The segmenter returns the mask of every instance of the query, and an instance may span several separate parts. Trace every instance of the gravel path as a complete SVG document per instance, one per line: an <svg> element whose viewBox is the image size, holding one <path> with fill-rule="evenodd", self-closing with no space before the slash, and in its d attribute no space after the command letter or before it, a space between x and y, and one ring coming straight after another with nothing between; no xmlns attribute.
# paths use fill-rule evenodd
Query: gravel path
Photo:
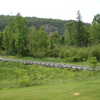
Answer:
<svg viewBox="0 0 100 100"><path fill-rule="evenodd" d="M28 65L33 64L41 65L49 67L62 68L76 69L79 70L88 70L93 71L94 69L90 67L83 66L73 65L60 63L48 62L44 62L40 61L42 62L38 61L26 60L13 59L9 58L0 58L0 61L7 62L16 62L23 63ZM94 70L100 70L100 69L95 68L97 69Z"/></svg>

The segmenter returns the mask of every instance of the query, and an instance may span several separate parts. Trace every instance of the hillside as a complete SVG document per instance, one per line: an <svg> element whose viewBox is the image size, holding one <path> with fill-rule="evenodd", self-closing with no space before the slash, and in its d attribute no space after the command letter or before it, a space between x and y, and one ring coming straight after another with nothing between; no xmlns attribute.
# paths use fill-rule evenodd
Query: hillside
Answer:
<svg viewBox="0 0 100 100"><path fill-rule="evenodd" d="M34 25L37 29L38 28L41 26L45 26L45 30L48 32L60 32L58 33L63 34L64 32L64 25L67 23L74 22L72 21L76 22L73 20L67 20L53 19L42 18L32 17L26 17L27 22L29 27ZM16 16L12 16L6 15L8 16L0 15L0 31L3 31L6 26L14 19L15 19ZM89 25L88 23L87 25Z"/></svg>

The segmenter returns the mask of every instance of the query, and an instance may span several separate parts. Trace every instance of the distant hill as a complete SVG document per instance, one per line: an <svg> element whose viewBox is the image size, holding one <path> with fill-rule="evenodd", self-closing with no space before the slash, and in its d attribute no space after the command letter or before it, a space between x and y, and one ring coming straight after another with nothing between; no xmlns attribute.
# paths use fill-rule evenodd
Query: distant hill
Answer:
<svg viewBox="0 0 100 100"><path fill-rule="evenodd" d="M69 21L64 20L54 19L40 18L34 17L25 17L27 21L29 27L34 25L37 29L38 28L41 26L45 26L45 30L50 33L51 32L60 32L58 33L63 34L64 32L64 26L65 24L70 22L74 20L67 20ZM6 26L15 18L15 16L11 16L7 15L8 16L0 15L0 31L3 31Z"/></svg>

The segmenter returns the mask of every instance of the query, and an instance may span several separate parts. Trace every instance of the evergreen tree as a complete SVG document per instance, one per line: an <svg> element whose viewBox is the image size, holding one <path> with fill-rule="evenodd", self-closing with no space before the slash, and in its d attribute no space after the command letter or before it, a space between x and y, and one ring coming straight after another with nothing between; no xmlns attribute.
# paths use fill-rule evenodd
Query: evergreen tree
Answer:
<svg viewBox="0 0 100 100"><path fill-rule="evenodd" d="M84 46L87 46L88 42L88 34L85 29L84 24L81 20L81 15L79 10L77 13L77 18L76 31L75 40L76 38L76 45L78 46L82 46L80 47Z"/></svg>

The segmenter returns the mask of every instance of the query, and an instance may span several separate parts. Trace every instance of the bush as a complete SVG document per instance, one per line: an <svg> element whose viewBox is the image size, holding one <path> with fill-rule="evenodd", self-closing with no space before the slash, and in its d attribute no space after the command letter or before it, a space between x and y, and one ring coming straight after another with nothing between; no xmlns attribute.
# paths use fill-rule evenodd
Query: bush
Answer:
<svg viewBox="0 0 100 100"><path fill-rule="evenodd" d="M64 58L65 57L67 61L74 62L87 61L88 57L88 51L89 53L88 48L79 48L71 47L66 50L63 50L62 54L64 54Z"/></svg>
<svg viewBox="0 0 100 100"><path fill-rule="evenodd" d="M91 65L91 66L94 70L97 66L97 61L96 57L90 57L88 60L88 61Z"/></svg>
<svg viewBox="0 0 100 100"><path fill-rule="evenodd" d="M90 50L89 55L91 57L96 57L97 60L100 61L100 44L95 46L90 47L90 49L89 52Z"/></svg>
<svg viewBox="0 0 100 100"><path fill-rule="evenodd" d="M74 56L73 58L72 56L72 62L81 62L82 60L82 58L78 56Z"/></svg>
<svg viewBox="0 0 100 100"><path fill-rule="evenodd" d="M64 58L68 57L72 57L76 54L77 50L76 48L72 47L61 47L59 53L59 57Z"/></svg>
<svg viewBox="0 0 100 100"><path fill-rule="evenodd" d="M34 50L32 54L33 58L34 57L42 58L46 56L46 48L39 48L35 50Z"/></svg>
<svg viewBox="0 0 100 100"><path fill-rule="evenodd" d="M48 49L46 53L46 57L59 57L59 50L61 50L57 47L56 47L52 49L48 48Z"/></svg>
<svg viewBox="0 0 100 100"><path fill-rule="evenodd" d="M76 53L74 58L78 61L87 61L89 52L88 48L78 48L77 51L77 53Z"/></svg>
<svg viewBox="0 0 100 100"><path fill-rule="evenodd" d="M29 76L24 76L23 78L19 80L19 86L24 87L31 86L32 84L32 82Z"/></svg>

